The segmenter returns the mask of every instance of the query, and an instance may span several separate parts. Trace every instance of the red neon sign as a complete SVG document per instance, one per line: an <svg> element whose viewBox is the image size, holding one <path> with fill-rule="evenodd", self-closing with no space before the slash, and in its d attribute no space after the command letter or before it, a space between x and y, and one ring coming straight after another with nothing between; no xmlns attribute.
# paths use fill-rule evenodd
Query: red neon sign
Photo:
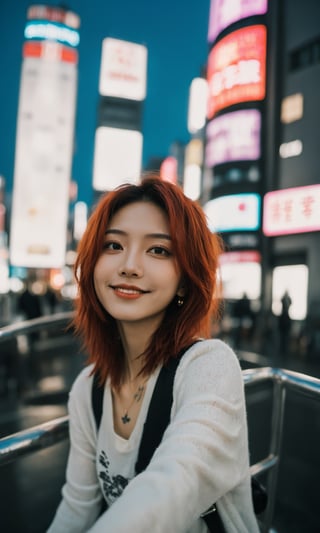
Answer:
<svg viewBox="0 0 320 533"><path fill-rule="evenodd" d="M165 158L161 164L160 169L160 178L164 181L168 181L174 184L177 184L178 178L178 163L176 158L172 156L169 156Z"/></svg>
<svg viewBox="0 0 320 533"><path fill-rule="evenodd" d="M240 102L262 100L265 96L266 74L266 27L263 25L254 25L237 30L228 35L216 44L212 49L208 58L208 83L209 87L208 110L208 119L212 118L221 109Z"/></svg>
<svg viewBox="0 0 320 533"><path fill-rule="evenodd" d="M68 46L65 46L60 43L55 42L41 41L26 41L23 46L23 58L28 58L32 57L37 58L44 58L52 60L59 61L76 64L78 61L78 51Z"/></svg>

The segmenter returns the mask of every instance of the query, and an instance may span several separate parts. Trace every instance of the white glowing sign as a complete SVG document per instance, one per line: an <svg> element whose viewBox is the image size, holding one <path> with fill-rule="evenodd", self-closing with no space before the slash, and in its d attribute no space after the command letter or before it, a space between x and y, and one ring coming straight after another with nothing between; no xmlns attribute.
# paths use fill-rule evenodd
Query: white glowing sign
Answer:
<svg viewBox="0 0 320 533"><path fill-rule="evenodd" d="M288 158L297 156L301 154L303 150L303 144L301 140L297 139L286 143L282 143L279 148L279 153L280 157L284 158Z"/></svg>
<svg viewBox="0 0 320 533"><path fill-rule="evenodd" d="M253 193L243 193L223 196L211 200L203 207L208 220L208 224L211 231L219 232L236 231L254 231L259 229L260 223L260 195Z"/></svg>
<svg viewBox="0 0 320 533"><path fill-rule="evenodd" d="M286 189L267 193L264 198L263 221L263 231L265 235L270 236L300 233L320 230L320 184L308 186Z"/></svg>
<svg viewBox="0 0 320 533"><path fill-rule="evenodd" d="M281 301L286 291L289 295L292 302L289 308L289 315L292 320L304 320L307 314L308 292L308 286L309 270L306 264L295 264L275 267L272 274L272 310L275 315L280 315L282 308L282 303Z"/></svg>
<svg viewBox="0 0 320 533"><path fill-rule="evenodd" d="M288 124L298 120L302 118L303 116L304 99L303 94L299 93L295 93L284 98L281 103L281 121L286 124Z"/></svg>
<svg viewBox="0 0 320 533"><path fill-rule="evenodd" d="M238 299L242 298L245 292L250 299L256 299L260 297L261 293L261 256L259 252L254 250L250 251L228 252L221 255L219 259L220 269L223 287L223 298Z"/></svg>
<svg viewBox="0 0 320 533"><path fill-rule="evenodd" d="M93 185L94 189L102 191L109 191L126 182L137 182L141 172L143 137L141 133L137 131L106 127L100 127L96 129L95 142L93 180Z"/></svg>
<svg viewBox="0 0 320 533"><path fill-rule="evenodd" d="M200 130L205 126L206 120L207 107L208 93L208 85L207 81L203 78L195 78L192 82L190 88L189 94L188 117L188 131L191 133L195 133Z"/></svg>
<svg viewBox="0 0 320 533"><path fill-rule="evenodd" d="M100 94L104 96L110 96L140 101L145 99L146 94L146 78L147 56L147 50L145 46L125 41L109 38L103 40L100 72L99 89Z"/></svg>
<svg viewBox="0 0 320 533"><path fill-rule="evenodd" d="M196 164L187 164L184 169L184 176L183 189L185 195L193 200L197 200L200 196L201 192L201 167Z"/></svg>
<svg viewBox="0 0 320 533"><path fill-rule="evenodd" d="M79 202L81 201L75 203L74 210L74 229L73 233L74 237L76 240L80 240L85 230L87 225L88 213L88 208L86 203L84 202Z"/></svg>

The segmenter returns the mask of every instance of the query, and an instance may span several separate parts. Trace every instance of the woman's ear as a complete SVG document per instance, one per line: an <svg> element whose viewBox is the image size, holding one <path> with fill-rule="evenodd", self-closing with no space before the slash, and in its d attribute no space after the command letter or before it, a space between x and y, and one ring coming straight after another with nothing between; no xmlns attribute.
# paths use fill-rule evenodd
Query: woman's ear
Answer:
<svg viewBox="0 0 320 533"><path fill-rule="evenodd" d="M177 296L182 297L184 297L186 294L186 288L182 285L181 287L180 285L177 291Z"/></svg>

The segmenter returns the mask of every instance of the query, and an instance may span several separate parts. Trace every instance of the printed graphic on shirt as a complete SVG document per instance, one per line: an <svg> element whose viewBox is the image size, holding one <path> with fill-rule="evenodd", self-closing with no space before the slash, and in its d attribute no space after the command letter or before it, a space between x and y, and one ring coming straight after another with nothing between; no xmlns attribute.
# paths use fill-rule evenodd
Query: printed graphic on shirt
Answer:
<svg viewBox="0 0 320 533"><path fill-rule="evenodd" d="M110 463L106 453L102 451L99 457L99 463L104 468L99 471L99 477L102 481L102 485L104 494L107 501L111 503L117 499L122 493L124 489L127 485L129 480L121 475L111 475L109 471Z"/></svg>

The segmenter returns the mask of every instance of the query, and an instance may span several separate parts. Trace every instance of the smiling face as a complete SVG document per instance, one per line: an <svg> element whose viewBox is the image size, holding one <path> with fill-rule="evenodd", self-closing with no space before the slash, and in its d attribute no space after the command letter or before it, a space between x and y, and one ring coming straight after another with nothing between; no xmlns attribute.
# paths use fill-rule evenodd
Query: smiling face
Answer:
<svg viewBox="0 0 320 533"><path fill-rule="evenodd" d="M163 210L151 202L136 201L121 208L112 218L106 230L104 247L94 269L94 284L97 297L104 308L114 319L123 324L128 323L142 323L152 333L160 324L168 306L176 294L184 294L179 287L181 274L175 260L167 217Z"/></svg>

